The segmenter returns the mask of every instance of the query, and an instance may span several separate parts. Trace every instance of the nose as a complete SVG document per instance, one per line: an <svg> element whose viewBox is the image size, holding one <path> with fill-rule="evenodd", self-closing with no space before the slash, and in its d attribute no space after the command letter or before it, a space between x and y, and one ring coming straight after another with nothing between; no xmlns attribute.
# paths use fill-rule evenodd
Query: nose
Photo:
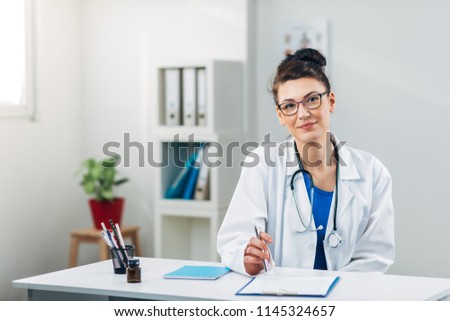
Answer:
<svg viewBox="0 0 450 321"><path fill-rule="evenodd" d="M309 110L302 105L304 104L300 104L299 108L298 109L297 115L298 119L303 119L307 118L311 115Z"/></svg>

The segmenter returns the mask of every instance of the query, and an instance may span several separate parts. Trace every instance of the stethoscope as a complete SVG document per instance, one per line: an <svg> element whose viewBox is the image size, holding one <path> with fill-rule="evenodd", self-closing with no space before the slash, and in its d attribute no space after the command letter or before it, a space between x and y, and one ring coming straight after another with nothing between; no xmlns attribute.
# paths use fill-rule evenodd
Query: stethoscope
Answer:
<svg viewBox="0 0 450 321"><path fill-rule="evenodd" d="M290 187L294 200L297 211L297 213L301 223L305 229L304 231L299 231L300 233L309 232L316 232L323 229L323 226L321 225L316 228L312 228L313 214L312 210L314 201L314 183L312 175L308 171L304 169L303 163L297 149L295 142L294 143L295 153L299 164L299 168L293 175L290 182ZM309 189L310 187L311 210L310 217L308 226L304 221L302 214L298 205L297 198L295 194L294 182L295 178L299 173L305 173L309 178L310 184ZM337 248L341 244L342 240L340 236L337 231L337 219L338 197L338 193L339 161L339 156L338 151L334 142L332 141L335 156L336 160L336 177L335 200L334 209L333 226L333 230L330 234L327 239L328 245L332 248Z"/></svg>

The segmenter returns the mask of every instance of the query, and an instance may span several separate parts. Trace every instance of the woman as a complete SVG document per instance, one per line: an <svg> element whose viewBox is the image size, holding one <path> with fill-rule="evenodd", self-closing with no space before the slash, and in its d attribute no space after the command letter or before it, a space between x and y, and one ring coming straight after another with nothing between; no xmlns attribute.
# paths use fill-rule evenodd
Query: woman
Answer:
<svg viewBox="0 0 450 321"><path fill-rule="evenodd" d="M218 235L217 247L223 263L238 272L254 276L264 270L264 265L273 262L278 266L303 268L384 273L394 260L394 218L391 191L391 176L381 162L369 153L347 147L330 134L330 114L334 112L336 99L323 69L327 60L315 49L302 49L284 59L277 68L272 90L275 101L278 120L289 132L292 137L275 148L258 147L247 160L247 165L242 168L241 176ZM256 166L249 166L249 158L260 160ZM255 225L264 231L256 235Z"/></svg>

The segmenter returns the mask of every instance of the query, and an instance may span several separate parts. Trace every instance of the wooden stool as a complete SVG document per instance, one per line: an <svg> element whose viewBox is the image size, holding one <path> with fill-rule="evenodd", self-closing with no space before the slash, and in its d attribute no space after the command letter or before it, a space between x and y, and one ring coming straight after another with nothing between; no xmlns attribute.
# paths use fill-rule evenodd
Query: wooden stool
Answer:
<svg viewBox="0 0 450 321"><path fill-rule="evenodd" d="M83 229L75 230L71 232L71 243L69 263L69 267L73 267L76 266L78 257L78 249L80 243L97 243L99 246L99 256L100 260L105 260L109 258L110 254L109 248L106 244L101 237L100 232L101 231L94 228ZM131 238L134 246L135 246L135 256L141 256L141 247L138 235L139 226L123 226L125 227L120 227L122 235L124 239Z"/></svg>

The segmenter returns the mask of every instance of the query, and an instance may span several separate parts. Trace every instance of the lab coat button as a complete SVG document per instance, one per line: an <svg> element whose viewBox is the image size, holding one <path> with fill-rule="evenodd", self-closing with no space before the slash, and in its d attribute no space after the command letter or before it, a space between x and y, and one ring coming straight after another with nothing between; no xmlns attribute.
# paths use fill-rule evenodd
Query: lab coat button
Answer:
<svg viewBox="0 0 450 321"><path fill-rule="evenodd" d="M310 252L314 252L315 248L315 244L311 243L308 245L308 249Z"/></svg>

